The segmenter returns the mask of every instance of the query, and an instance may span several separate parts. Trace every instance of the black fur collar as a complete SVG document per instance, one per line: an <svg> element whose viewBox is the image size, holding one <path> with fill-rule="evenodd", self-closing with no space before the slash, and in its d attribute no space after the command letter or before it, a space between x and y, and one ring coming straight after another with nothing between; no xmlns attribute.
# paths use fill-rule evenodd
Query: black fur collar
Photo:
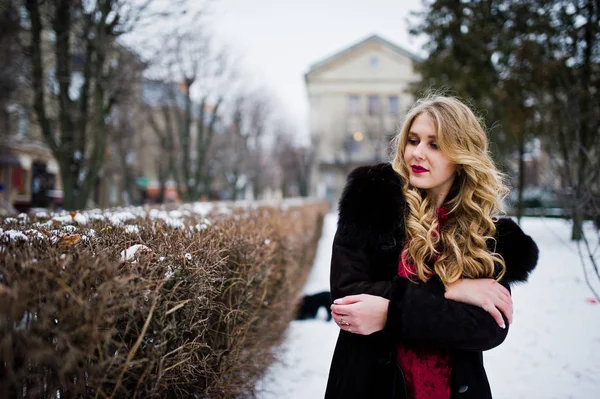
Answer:
<svg viewBox="0 0 600 399"><path fill-rule="evenodd" d="M404 246L404 214L406 210L406 203L402 193L402 179L388 163L375 165L359 167L350 173L339 203L338 235L349 245L360 247L367 246L375 248L391 244ZM512 219L502 218L496 222L497 231L496 236L495 251L502 255L507 267L503 280L510 283L526 281L529 275L536 265L538 258L538 248L530 236L526 235ZM489 244L494 249L494 243Z"/></svg>

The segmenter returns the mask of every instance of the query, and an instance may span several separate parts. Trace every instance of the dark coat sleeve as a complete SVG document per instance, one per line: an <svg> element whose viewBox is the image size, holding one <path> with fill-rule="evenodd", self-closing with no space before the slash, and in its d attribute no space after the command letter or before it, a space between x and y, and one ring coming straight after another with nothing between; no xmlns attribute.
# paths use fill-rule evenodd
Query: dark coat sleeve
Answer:
<svg viewBox="0 0 600 399"><path fill-rule="evenodd" d="M330 281L331 292L333 300L349 295L365 293L388 298L394 273L386 274L386 278L382 278L380 273L374 273L374 267L385 267L381 264L373 265L374 261L369 256L377 248L388 245L392 248L396 243L397 232L404 230L402 210L406 207L402 191L402 182L389 163L356 168L348 175L347 182L339 202L339 211L338 228L333 242Z"/></svg>
<svg viewBox="0 0 600 399"><path fill-rule="evenodd" d="M339 233L336 233L333 244L330 274L330 284L332 300L344 297L344 296L360 294L369 294L389 298L390 290L392 286L392 280L373 281L369 272L370 263L366 249L362 247L349 245L341 238Z"/></svg>
<svg viewBox="0 0 600 399"><path fill-rule="evenodd" d="M445 299L444 294L444 285L438 280L431 279L426 283L416 283L400 279L393 284L390 293L390 300L384 334L396 341L421 341L440 346L463 350L476 350L480 351L492 349L503 342L508 332L508 319L504 316L506 328L502 329L488 312L479 307L463 303ZM510 289L506 283L502 285Z"/></svg>

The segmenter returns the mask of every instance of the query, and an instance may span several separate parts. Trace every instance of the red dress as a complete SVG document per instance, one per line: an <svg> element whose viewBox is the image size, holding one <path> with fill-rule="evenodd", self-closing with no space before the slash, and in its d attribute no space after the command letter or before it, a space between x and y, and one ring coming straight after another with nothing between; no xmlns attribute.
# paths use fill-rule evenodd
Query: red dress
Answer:
<svg viewBox="0 0 600 399"><path fill-rule="evenodd" d="M452 372L450 352L442 348L430 347L423 343L412 343L402 344L398 347L398 354L397 361L403 372L406 382L407 390L409 399L449 399L451 391L451 376ZM406 263L406 247L402 252L398 267L398 275L405 278L408 278L415 274L414 266ZM447 211L442 208L438 208L437 214L440 224L446 220L447 216Z"/></svg>

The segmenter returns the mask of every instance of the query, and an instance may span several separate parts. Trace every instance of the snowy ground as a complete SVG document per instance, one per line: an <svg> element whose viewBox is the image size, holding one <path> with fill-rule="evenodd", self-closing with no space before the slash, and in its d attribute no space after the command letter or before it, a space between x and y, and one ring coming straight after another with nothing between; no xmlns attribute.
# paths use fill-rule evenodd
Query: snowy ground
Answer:
<svg viewBox="0 0 600 399"><path fill-rule="evenodd" d="M540 248L540 261L529 282L513 289L514 319L507 340L499 347L484 354L485 363L495 399L541 398L546 399L600 399L600 304L593 304L592 295L586 285L576 246L569 241L570 229L568 222L552 219L525 219L521 227L534 238ZM259 386L261 399L283 398L288 399L323 398L329 366L338 332L337 325L320 320L294 321L290 326L287 339L280 349L281 361L273 366ZM328 277L331 248L336 226L336 214L327 215L315 263L305 289L306 294L329 289ZM597 240L589 230L592 245L597 246Z"/></svg>

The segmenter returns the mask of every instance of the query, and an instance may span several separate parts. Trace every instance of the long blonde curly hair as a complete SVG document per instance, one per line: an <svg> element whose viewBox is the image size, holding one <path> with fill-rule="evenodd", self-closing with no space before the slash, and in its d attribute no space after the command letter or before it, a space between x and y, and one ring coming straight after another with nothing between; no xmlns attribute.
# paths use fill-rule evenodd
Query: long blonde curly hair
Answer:
<svg viewBox="0 0 600 399"><path fill-rule="evenodd" d="M488 140L483 122L479 120L468 106L456 98L437 95L432 95L417 101L407 114L401 130L394 140L394 151L393 168L403 179L403 191L408 207L405 223L408 242L407 261L416 267L417 278L423 282L436 273L446 286L462 278L502 278L506 268L503 258L498 254L488 249L487 240L492 240L496 230L494 220L502 211L502 200L508 193L508 189L503 183L503 175L497 170L488 151ZM443 227L439 228L435 202L428 198L425 191L410 185L409 170L404 160L404 152L411 126L416 117L424 113L428 114L434 123L439 150L457 166L457 172L452 188L443 205L448 211L448 218Z"/></svg>

